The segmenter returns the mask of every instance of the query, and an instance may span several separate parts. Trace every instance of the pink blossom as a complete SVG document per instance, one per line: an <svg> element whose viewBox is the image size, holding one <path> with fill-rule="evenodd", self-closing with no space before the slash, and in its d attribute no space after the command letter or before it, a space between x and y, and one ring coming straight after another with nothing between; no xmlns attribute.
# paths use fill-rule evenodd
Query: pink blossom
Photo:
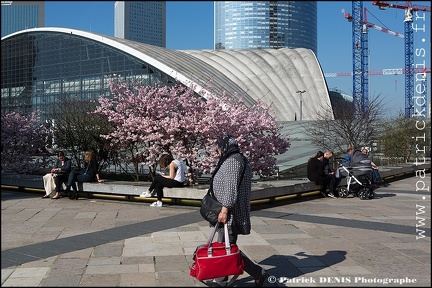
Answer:
<svg viewBox="0 0 432 288"><path fill-rule="evenodd" d="M240 148L250 161L253 171L264 176L272 175L275 171L276 165L275 155L285 153L290 146L288 139L280 135L281 126L277 124L270 108L259 102L251 107L247 107L242 99L236 99L227 95L208 96L207 99L197 96L192 87L186 88L180 85L155 87L136 84L130 85L124 82L114 81L110 84L112 95L108 97L101 96L98 100L100 104L93 113L106 116L108 120L113 126L113 132L102 137L111 141L112 145L118 148L124 160L132 161L138 159L145 165L153 167L162 153L171 153L174 157L182 159L190 169L193 178L210 171L217 163L217 156L215 152L215 141L218 136L225 134L229 134L237 138Z"/></svg>

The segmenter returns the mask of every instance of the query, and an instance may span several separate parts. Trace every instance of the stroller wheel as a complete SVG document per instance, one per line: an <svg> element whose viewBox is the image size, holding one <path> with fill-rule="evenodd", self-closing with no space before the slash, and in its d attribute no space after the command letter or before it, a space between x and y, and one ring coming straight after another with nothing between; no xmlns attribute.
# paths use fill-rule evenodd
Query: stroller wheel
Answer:
<svg viewBox="0 0 432 288"><path fill-rule="evenodd" d="M348 194L348 190L344 187L340 187L339 190L339 197L346 198L347 198L349 193Z"/></svg>
<svg viewBox="0 0 432 288"><path fill-rule="evenodd" d="M370 198L370 194L369 189L368 189L365 187L359 191L358 196L361 200L371 199Z"/></svg>

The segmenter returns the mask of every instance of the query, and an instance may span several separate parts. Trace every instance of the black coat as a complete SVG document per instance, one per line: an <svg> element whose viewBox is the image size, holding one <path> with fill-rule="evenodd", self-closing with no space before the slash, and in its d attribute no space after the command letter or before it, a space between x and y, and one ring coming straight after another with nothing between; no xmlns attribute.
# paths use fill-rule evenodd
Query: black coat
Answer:
<svg viewBox="0 0 432 288"><path fill-rule="evenodd" d="M316 158L312 158L308 161L307 168L307 175L308 179L318 185L322 185L323 181L322 181L325 176L324 169L322 161Z"/></svg>
<svg viewBox="0 0 432 288"><path fill-rule="evenodd" d="M64 165L62 165L62 161L59 159L58 158L56 164L55 168L61 168L61 173L67 174L68 175L71 171L72 170L71 159L70 160L67 156L66 158L65 156Z"/></svg>
<svg viewBox="0 0 432 288"><path fill-rule="evenodd" d="M98 168L99 170L98 162L94 160L89 161L91 162L85 162L84 165L84 174L87 174L91 176L93 178L91 179L97 180L95 175L99 173Z"/></svg>

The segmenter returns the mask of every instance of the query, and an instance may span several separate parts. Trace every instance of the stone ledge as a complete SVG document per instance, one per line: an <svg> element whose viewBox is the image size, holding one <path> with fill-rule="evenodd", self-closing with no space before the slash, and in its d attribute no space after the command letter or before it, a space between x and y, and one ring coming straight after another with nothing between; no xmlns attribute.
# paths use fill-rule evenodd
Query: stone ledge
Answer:
<svg viewBox="0 0 432 288"><path fill-rule="evenodd" d="M287 195L307 192L321 189L319 188L321 187L307 180L278 180L278 185L274 185L274 181L265 184L259 183L253 183L252 187L251 200L256 200L274 197L286 196ZM132 184L121 184L113 182L107 182L105 183L81 183L84 185L79 185L79 191L94 193L112 194L130 196L139 196L140 194L148 189L149 185ZM175 198L199 200L202 199L207 192L209 186L203 185L190 186L171 188L164 188L164 198Z"/></svg>
<svg viewBox="0 0 432 288"><path fill-rule="evenodd" d="M79 191L94 193L112 194L119 195L132 196L130 197L138 196L142 193L148 190L150 183L142 184L138 183L134 184L128 183L117 183L114 181L108 181L104 183L79 183ZM184 186L186 187L166 188L163 189L164 193L164 198L177 198L196 199L200 199L204 196L207 191L207 188L203 187L200 188L192 186Z"/></svg>
<svg viewBox="0 0 432 288"><path fill-rule="evenodd" d="M274 180L253 182L252 187L251 200L269 199L286 196L311 192L319 191L320 187L306 179L288 180ZM87 193L90 197L94 194L98 194L120 196L126 196L129 200L137 197L143 192L147 191L151 182L139 182L117 181L106 180L105 184L96 182L88 183L79 183L78 188L83 193ZM20 189L38 189L43 190L43 185L42 176L34 175L1 174L1 185L18 187ZM175 202L179 199L190 200L201 200L207 191L208 185L200 185L192 185L179 188L164 188L164 198L172 198ZM389 167L383 167L380 171L382 177L386 179L393 179L413 175L416 169L425 169L425 171L430 173L430 163L415 167L408 164ZM342 185L346 182L343 179Z"/></svg>

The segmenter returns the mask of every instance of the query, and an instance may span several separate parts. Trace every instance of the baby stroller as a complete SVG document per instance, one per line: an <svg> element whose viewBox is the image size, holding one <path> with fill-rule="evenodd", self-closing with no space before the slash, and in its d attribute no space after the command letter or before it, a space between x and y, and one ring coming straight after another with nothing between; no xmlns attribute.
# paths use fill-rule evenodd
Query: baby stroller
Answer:
<svg viewBox="0 0 432 288"><path fill-rule="evenodd" d="M355 150L352 155L349 167L345 167L344 165L340 164L338 171L341 177L347 177L347 187L339 187L339 196L343 198L347 198L351 193L354 197L358 197L363 200L370 199L374 199L374 187L371 182L372 172L372 168L370 159L366 155L362 154L360 150Z"/></svg>

